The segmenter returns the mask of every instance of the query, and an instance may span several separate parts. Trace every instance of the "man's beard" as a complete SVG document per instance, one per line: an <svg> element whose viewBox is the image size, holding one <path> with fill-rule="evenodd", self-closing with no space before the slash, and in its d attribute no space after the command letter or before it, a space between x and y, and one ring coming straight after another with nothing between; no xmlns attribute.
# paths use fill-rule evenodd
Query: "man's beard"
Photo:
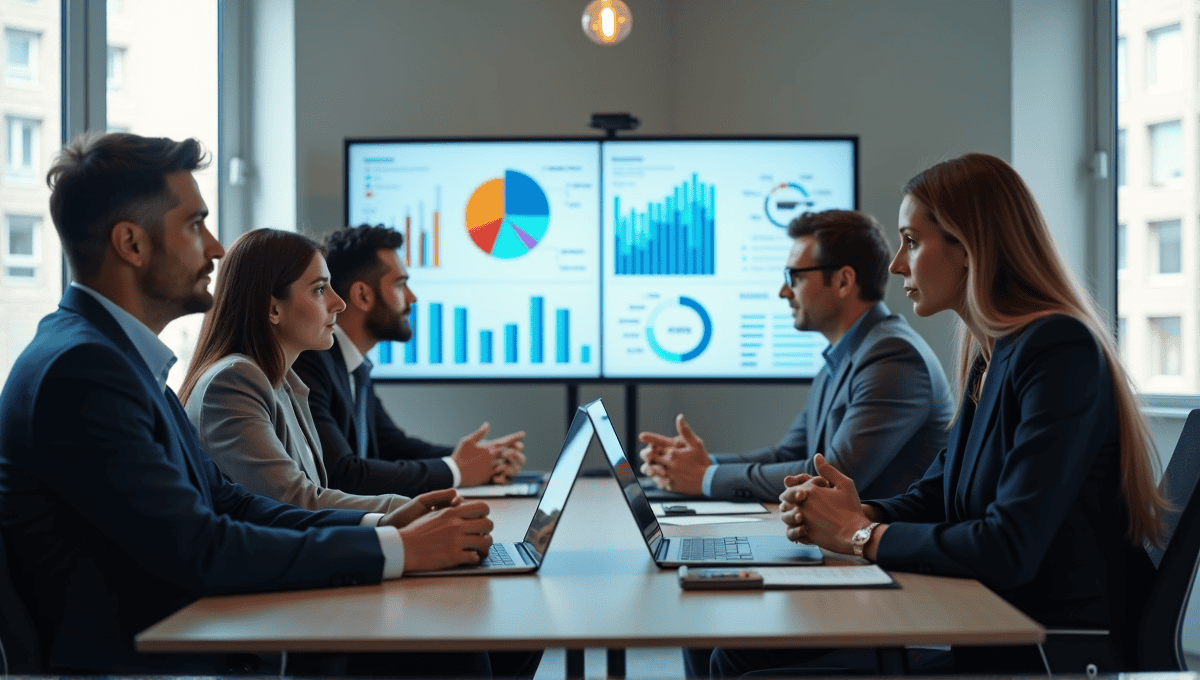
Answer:
<svg viewBox="0 0 1200 680"><path fill-rule="evenodd" d="M151 299L178 310L178 316L207 312L213 307L214 299L207 289L196 292L195 285L203 276L211 274L214 269L212 263L191 280L188 287L181 292L175 290L178 286L181 277L172 271L169 264L162 259L153 263L146 275L144 292ZM159 258L163 257L159 249Z"/></svg>
<svg viewBox="0 0 1200 680"><path fill-rule="evenodd" d="M406 342L412 338L412 329L402 313L393 311L381 302L376 294L377 305L369 312L364 321L365 328L369 333L380 341Z"/></svg>

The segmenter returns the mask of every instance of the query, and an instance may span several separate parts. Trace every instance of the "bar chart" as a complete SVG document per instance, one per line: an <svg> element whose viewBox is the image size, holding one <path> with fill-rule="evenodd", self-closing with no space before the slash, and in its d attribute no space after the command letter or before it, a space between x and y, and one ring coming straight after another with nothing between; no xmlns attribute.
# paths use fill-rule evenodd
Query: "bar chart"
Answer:
<svg viewBox="0 0 1200 680"><path fill-rule="evenodd" d="M499 364L501 355L504 364L518 364L520 360L520 323L504 323L502 327L471 329L471 312L467 306L456 305L449 308L443 302L432 302L425 305L412 304L409 318L412 337L403 347L403 364L420 365L423 351L426 362L431 365L452 364L465 366L472 363L473 355L481 365ZM544 296L534 295L529 297L527 335L529 364L572 364L572 350L577 351L577 363L586 365L592 363L592 346L588 344L572 345L572 314L570 308L560 307L553 309L553 360L549 359L546 352L546 301ZM394 363L394 343L384 342L378 348L377 365L386 366ZM496 344L498 333L502 339L503 355L498 354ZM470 347L472 338L479 344L474 348ZM447 320L451 332L447 334Z"/></svg>
<svg viewBox="0 0 1200 680"><path fill-rule="evenodd" d="M698 174L693 173L690 182L683 182L661 201L648 203L645 211L623 208L620 195L614 197L615 245L613 260L616 275L712 275L715 270L715 186L698 181Z"/></svg>
<svg viewBox="0 0 1200 680"><path fill-rule="evenodd" d="M407 268L441 267L441 186L435 187L435 198L429 229L425 221L426 210L424 201L417 201L415 232L413 214L410 206L406 210L403 223L404 245L404 261ZM394 219L392 229L400 229Z"/></svg>

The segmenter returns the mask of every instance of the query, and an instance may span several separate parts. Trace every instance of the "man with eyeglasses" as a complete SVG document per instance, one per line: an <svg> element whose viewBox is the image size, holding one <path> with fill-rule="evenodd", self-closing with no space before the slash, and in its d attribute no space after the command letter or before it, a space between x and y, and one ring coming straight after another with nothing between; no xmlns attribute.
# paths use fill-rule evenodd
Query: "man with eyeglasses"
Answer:
<svg viewBox="0 0 1200 680"><path fill-rule="evenodd" d="M827 337L826 362L814 379L805 405L779 444L757 451L711 455L681 413L676 417L676 436L642 432L642 471L664 489L691 495L737 500L777 501L786 475L817 474L812 460L816 452L853 480L863 498L887 497L903 492L911 482L921 477L937 453L946 445L947 427L953 413L951 392L942 368L930 346L900 316L891 313L883 301L888 274L889 248L879 226L871 216L856 211L830 210L798 216L787 229L794 241L778 296L789 302L797 330L818 332Z"/></svg>

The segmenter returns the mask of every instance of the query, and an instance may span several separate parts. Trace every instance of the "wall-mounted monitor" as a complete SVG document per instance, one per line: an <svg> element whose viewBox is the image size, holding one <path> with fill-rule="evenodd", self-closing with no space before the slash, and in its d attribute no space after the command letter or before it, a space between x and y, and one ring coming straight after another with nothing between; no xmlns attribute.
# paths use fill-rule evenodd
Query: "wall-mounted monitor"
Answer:
<svg viewBox="0 0 1200 680"><path fill-rule="evenodd" d="M448 139L347 140L345 150L346 224L382 224L406 234L400 253L418 299L409 318L415 334L408 343L381 343L373 352L374 376L387 379L710 380L809 378L822 366L823 336L795 331L790 306L778 297L791 241L785 226L803 211L858 207L857 137L790 138Z"/></svg>

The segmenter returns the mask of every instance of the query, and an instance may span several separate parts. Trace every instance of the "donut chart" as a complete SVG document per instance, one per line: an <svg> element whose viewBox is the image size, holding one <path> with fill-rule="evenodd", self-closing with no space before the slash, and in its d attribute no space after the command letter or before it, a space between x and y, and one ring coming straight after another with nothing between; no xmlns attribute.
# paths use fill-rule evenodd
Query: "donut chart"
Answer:
<svg viewBox="0 0 1200 680"><path fill-rule="evenodd" d="M701 355L710 343L713 332L712 319L702 305L694 299L686 296L680 296L679 298L665 301L652 311L646 325L646 337L651 349L663 360L674 363L682 363L687 362Z"/></svg>
<svg viewBox="0 0 1200 680"><path fill-rule="evenodd" d="M497 259L511 259L523 256L535 247L545 236L550 222L549 205L546 195L538 183L526 174L513 170L506 170L503 178L495 178L484 183L475 190L468 201L466 209L466 224L471 240L485 253Z"/></svg>
<svg viewBox="0 0 1200 680"><path fill-rule="evenodd" d="M815 206L815 202L811 198L808 191L802 185L792 182L784 182L775 186L769 191L764 204L764 210L768 219L777 227L786 228L792 220Z"/></svg>

